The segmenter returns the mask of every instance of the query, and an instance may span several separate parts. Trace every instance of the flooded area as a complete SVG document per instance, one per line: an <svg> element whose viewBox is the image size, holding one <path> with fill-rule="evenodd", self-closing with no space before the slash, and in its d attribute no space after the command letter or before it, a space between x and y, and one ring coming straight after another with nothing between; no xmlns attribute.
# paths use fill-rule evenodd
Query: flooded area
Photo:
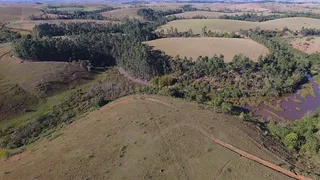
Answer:
<svg viewBox="0 0 320 180"><path fill-rule="evenodd" d="M274 99L261 104L257 107L253 108L254 107L245 107L251 110L254 115L266 118L269 118L281 120L288 120L292 121L303 118L307 114L317 109L320 105L320 96L319 87L311 76L307 76L310 83L310 91L309 94L301 96L301 90L299 90L295 93L284 96L283 97ZM312 83L312 89L311 87Z"/></svg>

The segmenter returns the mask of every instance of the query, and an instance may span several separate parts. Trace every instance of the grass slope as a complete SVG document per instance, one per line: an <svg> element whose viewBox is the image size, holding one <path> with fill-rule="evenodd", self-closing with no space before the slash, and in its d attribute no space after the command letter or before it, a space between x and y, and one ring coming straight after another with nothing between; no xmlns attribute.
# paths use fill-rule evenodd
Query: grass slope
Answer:
<svg viewBox="0 0 320 180"><path fill-rule="evenodd" d="M10 44L1 44L0 49L0 120L7 119L24 113L24 110L33 110L38 104L40 99L53 95L64 90L70 89L79 84L86 81L92 77L92 75L81 68L76 63L56 62L33 62L21 61L12 57Z"/></svg>
<svg viewBox="0 0 320 180"><path fill-rule="evenodd" d="M165 53L174 57L178 55L181 57L191 57L195 60L200 56L206 56L211 57L217 54L217 55L222 54L225 58L225 62L229 62L232 61L233 57L238 54L243 54L253 60L258 60L259 55L266 55L269 50L262 45L255 42L249 39L224 38L215 38L207 37L209 38L202 37L204 38L168 38L155 40L147 42L148 45L152 46L156 49L159 49L165 52Z"/></svg>
<svg viewBox="0 0 320 180"><path fill-rule="evenodd" d="M272 162L282 162L277 157L262 146L258 145L260 134L256 129L250 128L240 120L224 115L216 114L209 110L201 110L196 104L177 99L154 96L133 96L123 98L104 107L71 124L65 130L30 148L28 152L10 159L0 166L0 177L7 180L23 178L30 179L37 177L44 179L162 179L242 179L253 180L258 178L263 180L270 179L278 179L287 180L291 179L275 171L242 157L235 153L216 144L203 134L197 128L201 129L209 134L246 151Z"/></svg>
<svg viewBox="0 0 320 180"><path fill-rule="evenodd" d="M320 19L306 18L294 17L296 18L285 18L268 21L259 23L259 22L238 21L236 20L212 19L190 19L178 20L172 21L167 24L160 27L159 30L162 29L166 30L172 27L178 29L178 31L187 31L190 29L192 29L194 33L201 33L201 29L206 25L208 30L216 31L229 32L238 31L241 29L245 30L246 29L253 29L259 27L262 29L281 30L286 27L292 30L301 30L302 27L309 28L320 28Z"/></svg>

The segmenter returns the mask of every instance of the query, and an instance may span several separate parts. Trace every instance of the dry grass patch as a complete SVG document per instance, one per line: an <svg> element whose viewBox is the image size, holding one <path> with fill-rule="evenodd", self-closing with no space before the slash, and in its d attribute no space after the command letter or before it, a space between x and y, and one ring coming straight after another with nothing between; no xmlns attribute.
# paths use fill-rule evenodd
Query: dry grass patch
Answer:
<svg viewBox="0 0 320 180"><path fill-rule="evenodd" d="M276 29L281 30L285 27L295 31L298 30L298 31L301 30L302 27L309 28L315 28L319 29L320 27L320 19L308 18L299 17L296 17L292 18L287 18L277 19L260 23L259 22L259 26L263 29Z"/></svg>
<svg viewBox="0 0 320 180"><path fill-rule="evenodd" d="M154 47L155 49L159 49L163 51L167 54L174 57L178 55L181 57L191 57L195 60L200 56L206 56L211 57L217 54L217 55L222 54L225 58L225 62L229 62L232 61L233 57L238 54L243 54L253 60L257 62L259 55L266 55L269 51L264 46L253 41L249 39L222 38L167 38L163 39L160 39L147 42L147 44Z"/></svg>
<svg viewBox="0 0 320 180"><path fill-rule="evenodd" d="M306 18L294 17L296 18L285 18L268 21L259 23L259 22L240 21L236 20L214 19L188 19L178 20L172 21L165 25L159 27L159 30L162 29L166 30L172 27L178 29L178 31L187 31L190 29L192 29L194 33L201 33L201 29L205 26L207 26L207 30L215 31L228 32L235 32L241 29L245 30L248 29L253 29L259 27L262 29L281 30L286 27L292 30L301 30L302 27L309 28L320 28L320 19Z"/></svg>
<svg viewBox="0 0 320 180"><path fill-rule="evenodd" d="M117 19L121 20L127 17L133 19L141 19L142 17L137 14L137 10L140 8L121 8L123 9L119 9L105 12L101 13L104 17L110 18L113 19Z"/></svg>
<svg viewBox="0 0 320 180"><path fill-rule="evenodd" d="M258 12L265 11L269 10L265 8L259 3L250 3L240 4L222 3L190 3L195 7L196 7L200 9L204 9L219 10L229 9L232 10L239 10L245 12Z"/></svg>
<svg viewBox="0 0 320 180"><path fill-rule="evenodd" d="M178 20L172 21L167 24L160 27L159 29L164 29L165 31L171 27L176 28L180 31L187 31L190 29L192 29L194 33L201 33L201 29L206 25L208 30L216 31L229 32L238 31L241 29L246 29L255 28L257 27L257 23L253 22L243 21L232 20L216 19L184 19L182 20Z"/></svg>
<svg viewBox="0 0 320 180"><path fill-rule="evenodd" d="M9 161L0 167L0 178L8 180L24 179L32 179L41 175L41 179L70 179L81 179L85 178L90 179L124 179L159 179L214 179L239 179L254 180L258 178L262 180L274 179L289 180L293 179L243 157L213 142L210 138L215 137L236 147L274 163L283 162L277 157L285 157L280 153L284 150L275 144L272 140L268 139L268 145L273 145L274 149L278 150L276 155L272 153L261 145L268 137L262 137L260 131L238 119L226 115L216 114L209 110L200 110L197 104L178 99L154 96L134 96L123 98L107 105L68 126L63 131L59 137L43 141L32 147L32 151L18 161ZM46 173L51 170L55 173Z"/></svg>
<svg viewBox="0 0 320 180"><path fill-rule="evenodd" d="M40 13L39 9L31 7L12 7L8 6L10 7L0 7L0 22L11 21L16 21L28 19L29 16L33 14L41 14L41 11Z"/></svg>
<svg viewBox="0 0 320 180"><path fill-rule="evenodd" d="M320 51L320 37L302 37L304 38L299 38L293 39L290 43L292 46L293 47L301 51L305 52L309 54L315 53L319 53Z"/></svg>

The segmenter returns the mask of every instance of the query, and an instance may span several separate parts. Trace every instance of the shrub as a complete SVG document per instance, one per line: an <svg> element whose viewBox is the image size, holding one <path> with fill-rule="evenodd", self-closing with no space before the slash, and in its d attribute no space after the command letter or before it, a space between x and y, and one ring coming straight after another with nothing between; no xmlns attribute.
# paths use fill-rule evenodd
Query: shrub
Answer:
<svg viewBox="0 0 320 180"><path fill-rule="evenodd" d="M166 86L170 86L174 84L175 80L175 79L168 75L163 75L165 76L157 76L153 78L152 77L151 83L156 86L159 86L160 88Z"/></svg>
<svg viewBox="0 0 320 180"><path fill-rule="evenodd" d="M283 141L286 146L287 146L289 150L295 150L293 149L297 148L299 138L297 134L293 132L292 132L288 134L287 134Z"/></svg>
<svg viewBox="0 0 320 180"><path fill-rule="evenodd" d="M232 111L233 107L233 105L232 104L227 102L223 102L221 105L222 111L226 113L230 113Z"/></svg>

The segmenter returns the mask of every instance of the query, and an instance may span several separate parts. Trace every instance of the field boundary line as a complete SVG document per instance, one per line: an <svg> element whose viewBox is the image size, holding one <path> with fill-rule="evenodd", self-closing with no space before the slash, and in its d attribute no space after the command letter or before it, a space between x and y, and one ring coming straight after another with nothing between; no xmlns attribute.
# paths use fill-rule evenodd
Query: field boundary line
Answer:
<svg viewBox="0 0 320 180"><path fill-rule="evenodd" d="M279 166L265 160L261 158L244 151L234 146L219 139L214 137L207 132L201 128L199 126L195 125L195 128L199 131L204 135L216 143L240 155L258 163L269 168L279 172L285 175L298 180L314 180L311 178L300 175L297 174ZM171 105L170 105L159 100L150 98L146 98L147 100L165 105L176 109L176 108Z"/></svg>

